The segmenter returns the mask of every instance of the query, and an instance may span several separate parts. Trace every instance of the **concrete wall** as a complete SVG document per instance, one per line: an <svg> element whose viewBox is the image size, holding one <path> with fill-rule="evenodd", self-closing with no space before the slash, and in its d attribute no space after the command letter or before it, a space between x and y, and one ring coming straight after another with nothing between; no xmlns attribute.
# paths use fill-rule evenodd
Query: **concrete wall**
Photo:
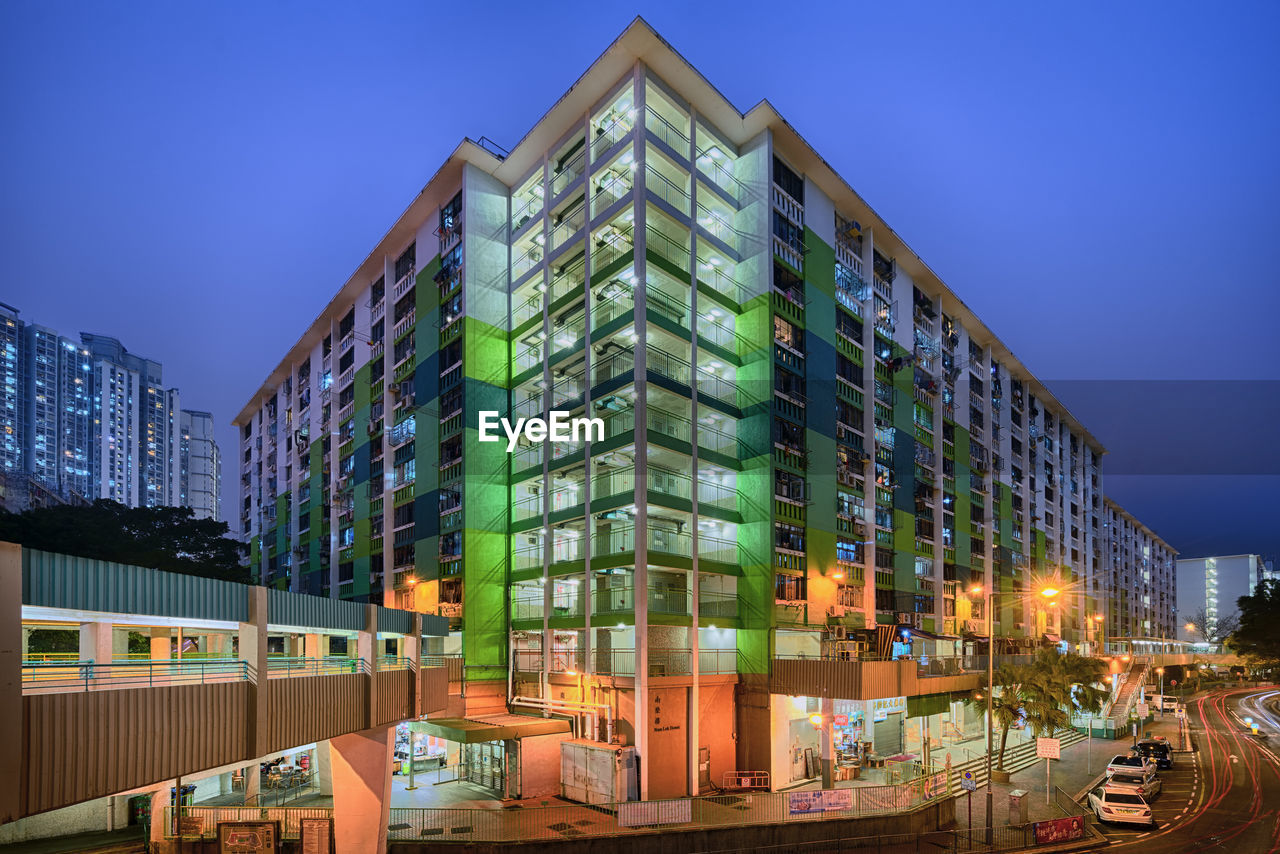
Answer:
<svg viewBox="0 0 1280 854"><path fill-rule="evenodd" d="M741 850L747 851L774 846L781 852L792 846L835 839L924 832L952 827L955 817L955 799L943 799L911 813L888 816L823 821L819 820L766 825L751 825L703 830L685 830L671 828L658 832L609 837L555 840L554 849L558 854L651 854L655 852L675 852ZM547 850L548 846L543 840L523 843L466 843L467 854L531 854ZM457 843L421 843L391 842L388 849L391 854L455 854L462 849Z"/></svg>
<svg viewBox="0 0 1280 854"><path fill-rule="evenodd" d="M546 735L522 738L519 743L520 757L520 798L560 797L561 788L561 742L571 737L569 733L556 733Z"/></svg>
<svg viewBox="0 0 1280 854"><path fill-rule="evenodd" d="M5 844L75 834L117 829L127 825L127 797L104 797L0 825L0 844Z"/></svg>

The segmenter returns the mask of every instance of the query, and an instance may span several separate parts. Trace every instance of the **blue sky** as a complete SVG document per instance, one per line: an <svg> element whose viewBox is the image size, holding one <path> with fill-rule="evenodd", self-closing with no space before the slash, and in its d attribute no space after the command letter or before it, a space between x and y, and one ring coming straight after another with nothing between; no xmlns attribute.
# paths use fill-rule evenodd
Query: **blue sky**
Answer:
<svg viewBox="0 0 1280 854"><path fill-rule="evenodd" d="M0 242L8 266L0 299L66 333L97 331L118 335L130 349L161 361L189 407L214 411L227 452L235 448L229 420L464 134L513 145L637 13L641 14L741 109L768 98L1043 380L1279 380L1280 112L1280 5L1153 3L1054 5L1017 3L641 4L633 9L599 4L271 3L218 4L13 2L0 6L0 104L5 122ZM1224 477L1115 476L1108 489L1135 514L1188 550L1279 550L1280 468L1272 455L1262 465L1269 475ZM1247 460L1255 432L1275 443L1275 421L1207 406L1190 391L1167 428L1213 434L1229 419ZM1142 442L1120 407L1090 405L1090 427L1110 446ZM237 477L229 466L227 508L234 506Z"/></svg>

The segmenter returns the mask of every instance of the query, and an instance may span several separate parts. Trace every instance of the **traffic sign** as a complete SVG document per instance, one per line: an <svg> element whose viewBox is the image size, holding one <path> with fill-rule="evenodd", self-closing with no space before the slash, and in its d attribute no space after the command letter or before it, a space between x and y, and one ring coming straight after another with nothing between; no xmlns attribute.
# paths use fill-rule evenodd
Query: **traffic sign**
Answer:
<svg viewBox="0 0 1280 854"><path fill-rule="evenodd" d="M961 779L961 786L962 790L969 792L975 791L977 787L976 781L966 774L966 777Z"/></svg>
<svg viewBox="0 0 1280 854"><path fill-rule="evenodd" d="M1036 738L1036 756L1039 758L1056 759L1060 759L1060 741L1056 738Z"/></svg>
<svg viewBox="0 0 1280 854"><path fill-rule="evenodd" d="M1149 716L1149 705L1145 702L1137 704L1137 714L1139 718L1145 718Z"/></svg>
<svg viewBox="0 0 1280 854"><path fill-rule="evenodd" d="M1176 718L1181 720L1185 719L1186 715L1186 710L1182 707L1178 707L1176 711Z"/></svg>

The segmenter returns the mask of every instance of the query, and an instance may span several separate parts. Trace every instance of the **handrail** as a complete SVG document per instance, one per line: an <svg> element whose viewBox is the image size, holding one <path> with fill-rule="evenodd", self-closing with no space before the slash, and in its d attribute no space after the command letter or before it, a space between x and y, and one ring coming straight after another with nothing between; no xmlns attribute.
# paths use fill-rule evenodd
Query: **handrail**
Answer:
<svg viewBox="0 0 1280 854"><path fill-rule="evenodd" d="M255 681L256 675L248 662L237 659L200 659L128 660L96 663L92 660L65 662L23 661L22 666L22 685L24 690L45 691L99 690L113 688L147 687L165 685L236 681Z"/></svg>

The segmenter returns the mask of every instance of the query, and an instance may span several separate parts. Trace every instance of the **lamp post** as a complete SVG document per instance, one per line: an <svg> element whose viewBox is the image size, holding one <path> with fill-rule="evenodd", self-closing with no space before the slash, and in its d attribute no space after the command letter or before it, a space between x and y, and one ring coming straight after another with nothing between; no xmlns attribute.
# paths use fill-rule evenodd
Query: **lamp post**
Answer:
<svg viewBox="0 0 1280 854"><path fill-rule="evenodd" d="M1161 720L1164 716L1164 702L1163 685L1164 667L1157 667L1156 671L1159 677L1160 708L1159 709Z"/></svg>
<svg viewBox="0 0 1280 854"><path fill-rule="evenodd" d="M987 623L988 654L987 659L986 719L987 739L986 762L986 825L985 840L988 845L992 844L994 822L993 813L994 797L992 776L993 732L994 656L994 626L993 599L998 595L994 592L992 583L987 583L980 587L976 585L969 590L971 595L985 594L985 604ZM1039 590L1039 595L1051 600L1061 591L1051 586Z"/></svg>

